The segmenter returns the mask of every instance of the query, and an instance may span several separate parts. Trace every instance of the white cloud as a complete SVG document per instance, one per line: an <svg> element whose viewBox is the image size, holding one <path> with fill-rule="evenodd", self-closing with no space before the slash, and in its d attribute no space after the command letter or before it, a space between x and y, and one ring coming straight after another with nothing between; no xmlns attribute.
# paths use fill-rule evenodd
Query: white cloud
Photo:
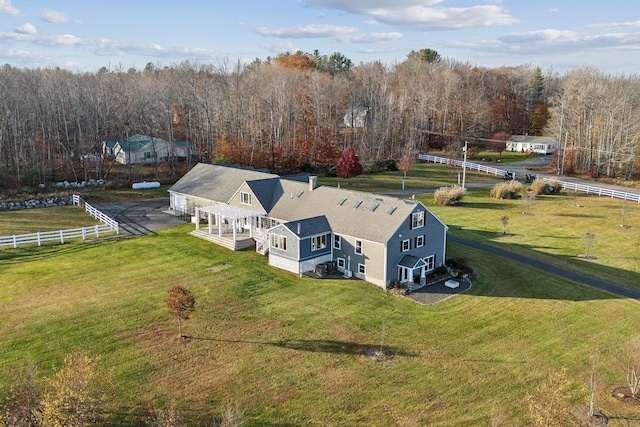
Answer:
<svg viewBox="0 0 640 427"><path fill-rule="evenodd" d="M359 28L353 27L311 24L311 25L291 27L279 27L275 28L263 27L257 27L253 30L261 35L266 36L284 38L336 38L345 36L357 32Z"/></svg>
<svg viewBox="0 0 640 427"><path fill-rule="evenodd" d="M640 20L637 21L621 22L603 23L589 25L585 28L592 29L614 30L619 29L640 28Z"/></svg>
<svg viewBox="0 0 640 427"><path fill-rule="evenodd" d="M518 20L505 11L500 0L486 0L485 3L493 3L483 5L461 8L429 7L442 3L442 0L396 0L392 2L388 0L305 0L305 4L310 7L338 9L346 12L373 16L375 22L401 28L407 28L419 30L442 30L510 25L519 22Z"/></svg>
<svg viewBox="0 0 640 427"><path fill-rule="evenodd" d="M40 16L42 20L51 23L70 23L68 22L76 23L80 23L80 20L70 18L66 13L50 9L47 9L42 11Z"/></svg>
<svg viewBox="0 0 640 427"><path fill-rule="evenodd" d="M11 16L20 16L21 14L20 10L12 5L10 0L0 0L0 13L5 14Z"/></svg>
<svg viewBox="0 0 640 427"><path fill-rule="evenodd" d="M17 33L24 34L33 35L37 34L37 30L32 24L28 22L16 28L13 30Z"/></svg>
<svg viewBox="0 0 640 427"><path fill-rule="evenodd" d="M376 11L403 9L418 6L440 4L444 0L393 0L395 1L384 0L306 0L305 4L311 7L335 9L358 14L371 14Z"/></svg>
<svg viewBox="0 0 640 427"><path fill-rule="evenodd" d="M471 50L476 53L483 52L487 54L510 55L521 55L525 56L536 55L556 55L560 54L585 55L590 53L601 52L604 48L608 51L615 50L625 51L640 50L640 33L615 33L589 34L584 32L550 29L510 34L494 40L454 41L441 42L443 47Z"/></svg>
<svg viewBox="0 0 640 427"><path fill-rule="evenodd" d="M261 47L270 52L276 54L278 54L290 52L294 52L298 50L292 43L287 42L285 43L278 43L266 44L262 44Z"/></svg>
<svg viewBox="0 0 640 427"><path fill-rule="evenodd" d="M36 65L38 66L44 62L49 62L54 60L56 58L45 56L39 53L23 50L6 49L2 49L0 52L0 61L4 63L5 62L14 62L21 63L27 65Z"/></svg>
<svg viewBox="0 0 640 427"><path fill-rule="evenodd" d="M33 40L35 44L51 47L66 46L79 45L83 43L83 39L73 35L67 34L60 35L45 35L39 36Z"/></svg>
<svg viewBox="0 0 640 427"><path fill-rule="evenodd" d="M499 6L486 5L466 8L431 8L419 6L396 10L386 10L376 11L373 15L377 21L388 25L419 30L443 30L497 26L502 25L511 25L519 21L507 13Z"/></svg>
<svg viewBox="0 0 640 427"><path fill-rule="evenodd" d="M553 8L549 10L549 12L554 13L559 13L560 11L560 9L554 8Z"/></svg>
<svg viewBox="0 0 640 427"><path fill-rule="evenodd" d="M392 41L403 37L403 34L398 32L389 32L385 33L365 33L348 35L340 37L336 40L343 42L348 43L379 43Z"/></svg>

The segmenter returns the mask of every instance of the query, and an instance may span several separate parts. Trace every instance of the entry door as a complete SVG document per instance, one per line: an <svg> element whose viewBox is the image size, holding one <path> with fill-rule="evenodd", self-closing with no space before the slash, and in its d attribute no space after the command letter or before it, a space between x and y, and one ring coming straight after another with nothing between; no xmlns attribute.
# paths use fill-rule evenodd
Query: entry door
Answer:
<svg viewBox="0 0 640 427"><path fill-rule="evenodd" d="M409 281L410 271L409 269L400 267L400 283Z"/></svg>

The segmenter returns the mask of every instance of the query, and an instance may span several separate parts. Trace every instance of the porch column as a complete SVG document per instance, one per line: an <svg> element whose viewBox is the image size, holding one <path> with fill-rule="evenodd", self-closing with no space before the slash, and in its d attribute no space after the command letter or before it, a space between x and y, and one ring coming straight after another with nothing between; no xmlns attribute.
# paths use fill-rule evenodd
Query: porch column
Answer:
<svg viewBox="0 0 640 427"><path fill-rule="evenodd" d="M426 272L425 266L422 266L421 268L420 283L422 286L426 285L426 279L425 270Z"/></svg>
<svg viewBox="0 0 640 427"><path fill-rule="evenodd" d="M252 238L254 237L254 221L255 217L251 216L252 217L249 217L250 228L249 229L249 237Z"/></svg>
<svg viewBox="0 0 640 427"><path fill-rule="evenodd" d="M217 215L218 225L219 230L218 231L218 236L221 237L222 237L222 230L224 221L224 217L221 215Z"/></svg>
<svg viewBox="0 0 640 427"><path fill-rule="evenodd" d="M199 229L200 224L199 219L199 214L200 212L198 207L195 208L196 227L196 231L200 230Z"/></svg>
<svg viewBox="0 0 640 427"><path fill-rule="evenodd" d="M208 233L211 234L212 234L212 213L210 212L208 212Z"/></svg>
<svg viewBox="0 0 640 427"><path fill-rule="evenodd" d="M237 219L235 218L233 218L233 223L232 221L233 229L233 241L235 242L237 238Z"/></svg>

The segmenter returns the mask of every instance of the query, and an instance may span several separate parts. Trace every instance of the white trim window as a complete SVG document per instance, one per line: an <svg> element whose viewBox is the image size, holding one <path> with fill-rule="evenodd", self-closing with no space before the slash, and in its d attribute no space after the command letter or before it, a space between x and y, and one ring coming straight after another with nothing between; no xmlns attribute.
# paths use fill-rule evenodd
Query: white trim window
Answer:
<svg viewBox="0 0 640 427"><path fill-rule="evenodd" d="M414 229L423 227L424 225L425 212L424 211L420 211L412 214L412 218L411 229Z"/></svg>
<svg viewBox="0 0 640 427"><path fill-rule="evenodd" d="M364 254L363 253L363 241L361 240L355 240L354 249L354 253L360 255Z"/></svg>
<svg viewBox="0 0 640 427"><path fill-rule="evenodd" d="M333 237L333 248L339 250L341 249L341 236L339 235L334 234Z"/></svg>
<svg viewBox="0 0 640 427"><path fill-rule="evenodd" d="M337 268L341 269L345 269L346 267L346 260L343 258L338 257L337 260Z"/></svg>
<svg viewBox="0 0 640 427"><path fill-rule="evenodd" d="M358 273L362 275L366 275L366 265L361 263L358 263Z"/></svg>
<svg viewBox="0 0 640 427"><path fill-rule="evenodd" d="M419 248L423 246L424 246L425 241L425 237L424 235L420 235L415 238L415 248Z"/></svg>
<svg viewBox="0 0 640 427"><path fill-rule="evenodd" d="M271 247L275 249L279 249L285 251L287 250L287 237L271 233Z"/></svg>
<svg viewBox="0 0 640 427"><path fill-rule="evenodd" d="M245 192L240 192L240 202L243 204L248 205L252 205L252 197L251 193Z"/></svg>
<svg viewBox="0 0 640 427"><path fill-rule="evenodd" d="M406 252L410 250L411 248L411 241L410 239L406 239L401 242L401 250L402 252Z"/></svg>
<svg viewBox="0 0 640 427"><path fill-rule="evenodd" d="M423 262L424 261L426 265L425 268L425 272L430 272L434 270L435 268L435 255L433 255L423 258Z"/></svg>
<svg viewBox="0 0 640 427"><path fill-rule="evenodd" d="M326 235L320 235L312 238L312 251L315 251L326 248Z"/></svg>

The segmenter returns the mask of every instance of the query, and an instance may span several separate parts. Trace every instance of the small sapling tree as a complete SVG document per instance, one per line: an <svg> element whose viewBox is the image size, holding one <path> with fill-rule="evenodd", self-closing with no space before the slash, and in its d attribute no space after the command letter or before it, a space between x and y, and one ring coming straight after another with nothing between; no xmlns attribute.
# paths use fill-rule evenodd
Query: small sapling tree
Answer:
<svg viewBox="0 0 640 427"><path fill-rule="evenodd" d="M405 188L405 182L407 173L410 171L412 165L411 158L407 155L403 155L401 159L396 162L397 168L397 169L403 173L402 182L402 190L406 189Z"/></svg>
<svg viewBox="0 0 640 427"><path fill-rule="evenodd" d="M595 234L591 232L587 232L585 235L585 239L586 253L585 258L589 259L590 257L589 252L591 247L595 242Z"/></svg>
<svg viewBox="0 0 640 427"><path fill-rule="evenodd" d="M348 183L349 179L355 177L363 173L363 168L359 161L359 159L355 152L352 148L345 148L342 153L340 158L336 165L336 170L338 177L346 179Z"/></svg>
<svg viewBox="0 0 640 427"><path fill-rule="evenodd" d="M527 195L523 196L520 202L524 209L523 215L530 215L529 212L530 207L535 204L535 200L534 196L530 195Z"/></svg>
<svg viewBox="0 0 640 427"><path fill-rule="evenodd" d="M507 226L509 221L509 217L507 215L503 215L501 218L502 228L502 234L505 235L507 234Z"/></svg>
<svg viewBox="0 0 640 427"><path fill-rule="evenodd" d="M195 299L190 291L179 285L175 285L169 289L167 297L165 301L171 315L176 316L179 328L179 337L183 337L182 330L182 320L185 320L189 318L189 313L194 310L195 303Z"/></svg>

